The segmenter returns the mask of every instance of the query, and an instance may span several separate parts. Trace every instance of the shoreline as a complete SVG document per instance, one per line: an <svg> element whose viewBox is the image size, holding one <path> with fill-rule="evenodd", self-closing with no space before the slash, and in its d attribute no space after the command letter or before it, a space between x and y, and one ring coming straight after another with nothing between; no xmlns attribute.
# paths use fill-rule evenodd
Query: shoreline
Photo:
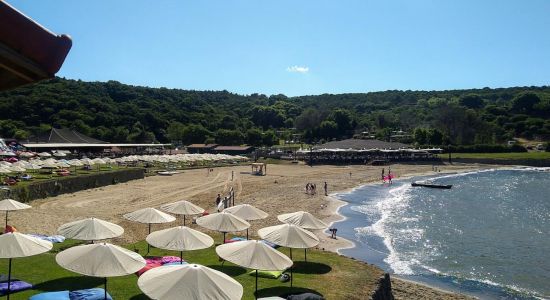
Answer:
<svg viewBox="0 0 550 300"><path fill-rule="evenodd" d="M377 184L377 180L371 180L357 186L330 193L329 195L325 197L328 202L326 209L331 214L322 220L328 223L330 228L335 224L343 221L348 218L340 212L341 208L350 204L336 196L340 194L347 194L366 186L371 186ZM464 297L467 299L477 299L477 297L446 289L420 281L402 278L398 274L387 272L391 275L392 286L396 286L396 291L405 290L412 290L411 285L419 286L421 290L432 290L452 296ZM460 170L447 170L439 172L417 172L407 173L397 178L405 180L413 177L420 176L462 174L472 172L499 169L512 169L520 166L494 166L480 165L478 166ZM342 237L339 237L337 242L319 245L323 250L330 251L343 256L350 257L341 253L340 250L348 249L356 247L356 244L352 241ZM371 262L354 258L367 264ZM376 265L385 273L386 271ZM327 235L326 230L322 232Z"/></svg>

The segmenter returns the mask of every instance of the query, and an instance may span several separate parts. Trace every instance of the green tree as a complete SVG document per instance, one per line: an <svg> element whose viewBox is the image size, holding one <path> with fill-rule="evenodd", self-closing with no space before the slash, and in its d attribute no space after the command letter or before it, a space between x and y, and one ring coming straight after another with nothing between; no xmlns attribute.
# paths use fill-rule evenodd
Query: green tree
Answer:
<svg viewBox="0 0 550 300"><path fill-rule="evenodd" d="M325 120L320 124L319 128L319 132L322 137L330 139L335 137L338 136L339 131L337 123L333 121L329 120Z"/></svg>
<svg viewBox="0 0 550 300"><path fill-rule="evenodd" d="M236 130L235 130L220 129L216 131L216 137L215 135L216 143L217 143L221 145L238 145L242 144L243 140L243 137L240 131Z"/></svg>
<svg viewBox="0 0 550 300"><path fill-rule="evenodd" d="M520 94L513 99L511 105L511 110L517 113L523 113L528 114L532 112L533 111L533 107L539 103L540 99L537 94L530 92L526 92Z"/></svg>
<svg viewBox="0 0 550 300"><path fill-rule="evenodd" d="M254 146L258 146L262 145L263 142L262 137L262 131L256 128L252 128L246 131L246 140L248 144Z"/></svg>
<svg viewBox="0 0 550 300"><path fill-rule="evenodd" d="M459 101L459 105L469 108L475 109L482 108L484 105L483 99L478 95L476 94L469 94L461 97L460 97Z"/></svg>

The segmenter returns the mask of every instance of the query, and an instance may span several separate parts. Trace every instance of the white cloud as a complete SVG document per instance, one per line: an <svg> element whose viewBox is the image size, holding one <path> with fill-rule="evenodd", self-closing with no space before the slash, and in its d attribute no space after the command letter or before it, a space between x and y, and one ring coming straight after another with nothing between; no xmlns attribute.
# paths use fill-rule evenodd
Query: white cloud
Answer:
<svg viewBox="0 0 550 300"><path fill-rule="evenodd" d="M287 69L285 69L289 72L298 73L308 73L309 69L309 67L303 66L290 66L292 67L287 67Z"/></svg>

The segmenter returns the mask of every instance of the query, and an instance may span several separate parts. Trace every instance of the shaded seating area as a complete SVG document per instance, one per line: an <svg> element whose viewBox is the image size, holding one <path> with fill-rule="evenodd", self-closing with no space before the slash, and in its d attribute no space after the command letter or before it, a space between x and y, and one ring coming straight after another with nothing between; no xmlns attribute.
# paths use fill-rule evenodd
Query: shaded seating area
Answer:
<svg viewBox="0 0 550 300"><path fill-rule="evenodd" d="M251 166L251 171L253 175L265 176L267 172L267 164L265 163L252 163Z"/></svg>

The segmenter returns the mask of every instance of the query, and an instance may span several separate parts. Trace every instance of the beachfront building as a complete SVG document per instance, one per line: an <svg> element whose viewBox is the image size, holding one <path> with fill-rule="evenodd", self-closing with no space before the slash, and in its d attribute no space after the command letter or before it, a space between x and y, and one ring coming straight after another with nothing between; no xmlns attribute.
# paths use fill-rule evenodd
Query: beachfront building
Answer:
<svg viewBox="0 0 550 300"><path fill-rule="evenodd" d="M401 162L405 161L438 160L435 154L443 152L441 148L423 149L414 149L411 145L395 142L388 142L370 139L348 139L340 141L334 141L315 146L309 149L302 149L296 153L297 159L303 160L312 164L318 163L323 164L382 164L399 161Z"/></svg>
<svg viewBox="0 0 550 300"><path fill-rule="evenodd" d="M59 150L76 154L98 155L107 154L117 155L128 154L139 154L160 152L163 148L172 144L139 143L111 143L99 140L70 129L60 129L52 128L50 132L42 136L38 136L25 141L20 142L24 147L31 151L40 152L55 152Z"/></svg>
<svg viewBox="0 0 550 300"><path fill-rule="evenodd" d="M213 153L213 149L219 145L217 144L191 144L186 147L187 152L191 154L198 154Z"/></svg>

